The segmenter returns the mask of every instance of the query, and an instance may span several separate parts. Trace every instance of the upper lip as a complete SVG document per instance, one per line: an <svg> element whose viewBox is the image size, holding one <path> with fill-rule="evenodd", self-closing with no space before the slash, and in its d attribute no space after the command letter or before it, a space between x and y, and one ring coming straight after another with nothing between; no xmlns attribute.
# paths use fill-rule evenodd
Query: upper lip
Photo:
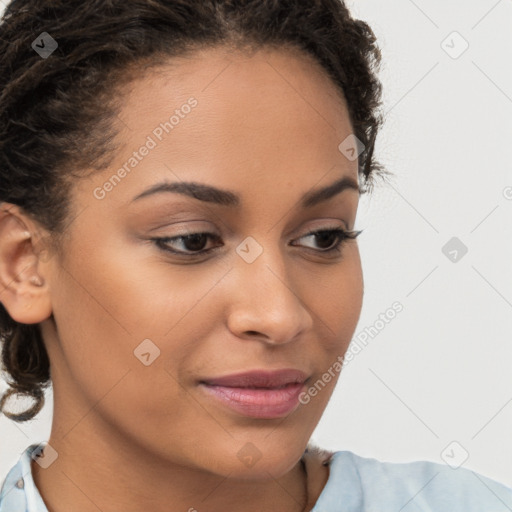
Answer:
<svg viewBox="0 0 512 512"><path fill-rule="evenodd" d="M294 369L273 370L275 371L263 370L256 370L219 377L202 379L201 383L212 385L230 387L249 387L272 388L285 386L289 384L304 383L308 376L305 372Z"/></svg>

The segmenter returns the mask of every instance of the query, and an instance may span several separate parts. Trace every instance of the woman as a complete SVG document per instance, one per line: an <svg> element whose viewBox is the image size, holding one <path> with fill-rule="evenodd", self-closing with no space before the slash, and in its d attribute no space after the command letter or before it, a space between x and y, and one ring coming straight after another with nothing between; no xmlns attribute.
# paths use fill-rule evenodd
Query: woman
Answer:
<svg viewBox="0 0 512 512"><path fill-rule="evenodd" d="M333 391L362 307L363 279L354 225L359 198L385 170L373 159L376 136L382 121L379 113L381 86L375 72L381 58L373 33L365 23L353 19L340 0L244 0L96 0L90 1L16 0L8 6L1 28L0 268L2 357L11 385L0 406L14 422L32 419L43 405L43 389L51 383L54 396L54 414L49 442L29 446L5 479L0 497L0 512L188 510L301 511L425 510L511 510L512 490L472 472L427 462L387 463L345 452L329 453L308 444ZM19 393L34 397L35 407L18 415L8 411L9 399Z"/></svg>

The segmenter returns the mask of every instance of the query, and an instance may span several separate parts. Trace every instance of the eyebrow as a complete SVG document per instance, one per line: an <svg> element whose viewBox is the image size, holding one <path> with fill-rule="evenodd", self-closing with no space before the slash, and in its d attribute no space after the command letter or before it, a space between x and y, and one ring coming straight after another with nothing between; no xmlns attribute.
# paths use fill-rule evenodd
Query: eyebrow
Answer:
<svg viewBox="0 0 512 512"><path fill-rule="evenodd" d="M237 207L241 205L241 199L235 192L196 182L165 182L158 183L134 197L131 202L159 193L176 193L188 196L205 202L212 203L224 206ZM351 177L346 176L325 187L309 191L300 198L300 206L303 208L310 208L335 196L345 190L354 190L361 194L361 190L357 181Z"/></svg>

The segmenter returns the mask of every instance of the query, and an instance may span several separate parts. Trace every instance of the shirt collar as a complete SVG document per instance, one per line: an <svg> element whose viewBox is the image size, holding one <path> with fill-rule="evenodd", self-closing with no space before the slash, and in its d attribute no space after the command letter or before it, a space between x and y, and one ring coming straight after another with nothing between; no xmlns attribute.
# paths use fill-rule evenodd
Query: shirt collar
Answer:
<svg viewBox="0 0 512 512"><path fill-rule="evenodd" d="M27 447L20 457L18 461L9 472L6 477L0 493L0 512L48 512L48 511L34 482L31 468L32 454L37 448L44 448L47 442L33 444Z"/></svg>

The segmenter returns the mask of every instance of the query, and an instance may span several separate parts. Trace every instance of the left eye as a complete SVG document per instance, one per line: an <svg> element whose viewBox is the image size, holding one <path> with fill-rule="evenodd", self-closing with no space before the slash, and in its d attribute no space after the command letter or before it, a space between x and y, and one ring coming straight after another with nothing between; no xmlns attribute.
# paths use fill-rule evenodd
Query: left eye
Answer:
<svg viewBox="0 0 512 512"><path fill-rule="evenodd" d="M159 249L175 254L187 257L192 257L209 253L217 247L204 248L205 245L209 238L219 243L221 239L218 235L206 232L199 232L175 237L155 238L151 239ZM357 238L363 231L347 231L340 228L334 229L325 229L314 231L302 236L298 240L306 238L317 238L317 243L328 246L319 248L308 247L320 253L330 253L336 251L340 252L340 248L347 240ZM176 249L176 245L171 249L171 243L176 244L177 241L185 250Z"/></svg>
<svg viewBox="0 0 512 512"><path fill-rule="evenodd" d="M339 249L340 246L344 243L347 238L352 238L351 233L341 229L329 229L325 230L314 231L300 238L316 238L317 242L321 245L326 245L326 247L320 248L318 252L328 252Z"/></svg>

